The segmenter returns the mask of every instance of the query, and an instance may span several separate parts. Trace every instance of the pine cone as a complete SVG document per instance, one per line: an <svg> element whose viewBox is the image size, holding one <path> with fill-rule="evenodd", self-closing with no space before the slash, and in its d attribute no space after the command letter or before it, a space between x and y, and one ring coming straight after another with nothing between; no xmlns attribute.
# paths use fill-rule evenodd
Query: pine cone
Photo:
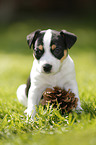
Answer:
<svg viewBox="0 0 96 145"><path fill-rule="evenodd" d="M43 98L41 102L42 105L46 105L49 101L50 106L51 105L53 104L53 107L56 108L59 103L59 109L60 109L62 114L66 113L64 112L69 112L67 113L71 112L75 107L76 109L78 98L75 98L75 94L71 92L70 88L68 91L62 89L58 87L53 87L53 89L49 88L46 89L43 93L42 98Z"/></svg>

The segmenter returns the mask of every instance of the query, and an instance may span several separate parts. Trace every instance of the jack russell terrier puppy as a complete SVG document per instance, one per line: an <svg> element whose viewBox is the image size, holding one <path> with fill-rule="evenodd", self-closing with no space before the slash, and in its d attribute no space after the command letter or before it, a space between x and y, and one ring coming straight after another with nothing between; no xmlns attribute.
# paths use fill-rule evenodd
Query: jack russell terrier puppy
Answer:
<svg viewBox="0 0 96 145"><path fill-rule="evenodd" d="M82 110L78 93L78 88L76 80L75 72L74 63L70 56L68 54L68 49L70 49L76 41L77 39L76 35L73 34L64 30L58 31L57 31L49 29L43 31L37 30L34 32L33 32L27 36L27 41L30 48L33 47L33 52L34 60L33 65L27 84L20 85L18 89L17 90L17 96L20 103L27 107L26 111L28 117L29 116L33 119L35 115L36 111L35 106L38 105L42 96L43 90L44 92L46 88L52 88L56 86L66 90L67 92L70 88L73 93L74 93L76 98L78 98L78 104L76 108L76 111L78 111Z"/></svg>

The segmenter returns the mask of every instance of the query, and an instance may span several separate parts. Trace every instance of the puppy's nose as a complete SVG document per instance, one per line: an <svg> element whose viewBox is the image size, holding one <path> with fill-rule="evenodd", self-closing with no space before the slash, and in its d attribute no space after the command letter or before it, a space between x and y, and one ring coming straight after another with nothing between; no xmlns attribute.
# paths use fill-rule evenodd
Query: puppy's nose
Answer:
<svg viewBox="0 0 96 145"><path fill-rule="evenodd" d="M45 64L43 67L43 68L46 73L50 73L51 69L52 69L52 65L48 64Z"/></svg>

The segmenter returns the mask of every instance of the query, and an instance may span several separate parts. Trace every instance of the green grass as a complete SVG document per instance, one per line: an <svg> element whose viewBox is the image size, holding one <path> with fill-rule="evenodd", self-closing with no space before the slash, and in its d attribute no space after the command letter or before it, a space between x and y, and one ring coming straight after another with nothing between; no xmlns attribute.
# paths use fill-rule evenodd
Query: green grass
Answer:
<svg viewBox="0 0 96 145"><path fill-rule="evenodd" d="M95 145L96 143L96 49L95 37L96 35L96 30L92 27L93 23L88 23L85 21L78 20L74 20L75 22L68 20L65 21L59 20L59 22L55 20L50 24L49 21L45 22L46 21L34 20L29 20L25 21L22 21L10 24L11 25L1 27L0 30L0 144L13 145L13 144L20 145L18 144L41 145L48 145L52 144L59 145L59 144L64 145L68 144L69 145ZM74 46L69 52L74 61L76 70L76 76L78 84L79 91L79 95L81 100L81 105L84 110L81 114L72 113L61 116L58 110L50 108L49 106L44 110L41 105L37 108L37 112L36 117L34 122L31 122L30 118L27 122L25 114L23 113L26 108L21 105L18 101L16 95L16 90L20 84L25 83L30 72L33 60L32 53L28 48L26 41L26 35L38 28L45 29L50 28L59 30L66 29L78 35L78 41Z"/></svg>

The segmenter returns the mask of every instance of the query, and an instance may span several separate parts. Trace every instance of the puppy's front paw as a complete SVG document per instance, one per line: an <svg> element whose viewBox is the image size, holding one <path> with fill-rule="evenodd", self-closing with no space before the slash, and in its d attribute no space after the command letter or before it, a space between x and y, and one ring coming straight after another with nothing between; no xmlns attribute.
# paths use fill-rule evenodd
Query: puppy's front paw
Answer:
<svg viewBox="0 0 96 145"><path fill-rule="evenodd" d="M76 108L76 112L81 114L83 110L81 106L77 106Z"/></svg>
<svg viewBox="0 0 96 145"><path fill-rule="evenodd" d="M27 114L27 108L24 112L24 114Z"/></svg>
<svg viewBox="0 0 96 145"><path fill-rule="evenodd" d="M33 119L34 121L35 114L35 110L31 109L29 109L27 108L24 112L26 115L27 113L27 121L30 117L32 121Z"/></svg>

